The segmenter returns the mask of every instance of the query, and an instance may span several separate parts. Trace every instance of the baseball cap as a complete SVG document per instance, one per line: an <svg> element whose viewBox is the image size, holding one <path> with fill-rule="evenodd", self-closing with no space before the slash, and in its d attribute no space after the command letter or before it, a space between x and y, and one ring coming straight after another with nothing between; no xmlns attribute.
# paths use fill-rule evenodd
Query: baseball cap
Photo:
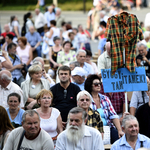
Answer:
<svg viewBox="0 0 150 150"><path fill-rule="evenodd" d="M77 75L81 76L85 76L86 74L85 70L81 67L75 67L74 70L71 71L71 75L73 76Z"/></svg>

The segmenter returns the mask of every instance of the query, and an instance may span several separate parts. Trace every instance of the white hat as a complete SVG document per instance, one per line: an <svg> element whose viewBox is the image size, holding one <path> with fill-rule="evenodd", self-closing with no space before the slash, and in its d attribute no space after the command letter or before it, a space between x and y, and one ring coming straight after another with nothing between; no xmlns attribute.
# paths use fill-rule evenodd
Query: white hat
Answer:
<svg viewBox="0 0 150 150"><path fill-rule="evenodd" d="M75 67L74 70L71 71L71 75L73 76L77 75L81 76L81 77L86 75L86 74L85 70L81 67Z"/></svg>

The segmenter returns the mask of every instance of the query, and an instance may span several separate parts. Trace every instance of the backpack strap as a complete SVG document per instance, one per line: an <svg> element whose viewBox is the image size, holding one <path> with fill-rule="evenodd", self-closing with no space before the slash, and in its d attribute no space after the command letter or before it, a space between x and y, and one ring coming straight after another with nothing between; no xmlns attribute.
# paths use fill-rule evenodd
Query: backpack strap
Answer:
<svg viewBox="0 0 150 150"><path fill-rule="evenodd" d="M23 138L25 134L25 130L24 129L20 138L19 144L18 145L17 150L20 150L20 147L22 143Z"/></svg>

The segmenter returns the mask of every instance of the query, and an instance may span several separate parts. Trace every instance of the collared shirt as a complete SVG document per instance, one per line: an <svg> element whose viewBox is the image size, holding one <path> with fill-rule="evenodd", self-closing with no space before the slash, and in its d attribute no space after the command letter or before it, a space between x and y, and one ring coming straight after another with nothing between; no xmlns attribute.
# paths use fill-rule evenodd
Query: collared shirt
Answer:
<svg viewBox="0 0 150 150"><path fill-rule="evenodd" d="M104 108L104 113L107 124L108 125L111 127L115 127L114 126L112 122L112 119L119 118L112 105L108 97L103 95L99 93L100 101L100 105L103 110ZM97 108L96 104L93 99L92 97L92 102L90 106L93 110L97 110Z"/></svg>
<svg viewBox="0 0 150 150"><path fill-rule="evenodd" d="M125 102L125 96L124 92L116 92L111 94L111 95L108 93L104 93L104 89L102 84L101 86L101 90L100 93L108 97L110 100L114 108L117 113L118 114L123 112L123 105Z"/></svg>
<svg viewBox="0 0 150 150"><path fill-rule="evenodd" d="M114 74L118 68L123 67L123 51L125 47L125 64L127 68L130 72L135 72L135 68L136 62L135 63L136 51L136 46L138 39L143 39L142 29L141 28L138 20L136 16L132 14L128 14L127 12L121 12L123 13L110 17L108 20L106 29L105 33L105 37L108 39L106 40L111 42L111 68L112 74Z"/></svg>
<svg viewBox="0 0 150 150"><path fill-rule="evenodd" d="M48 10L47 12L45 12L44 16L47 21L47 26L50 27L50 22L51 20L55 20L55 13L54 12L50 13Z"/></svg>
<svg viewBox="0 0 150 150"><path fill-rule="evenodd" d="M5 108L9 107L8 106L7 101L7 97L9 94L14 92L17 93L21 96L20 106L21 107L19 108L24 107L23 94L23 92L19 86L11 81L7 87L6 88L2 88L0 84L0 105L4 107Z"/></svg>
<svg viewBox="0 0 150 150"><path fill-rule="evenodd" d="M34 47L37 43L42 41L40 34L38 32L34 32L32 35L29 31L27 34L26 32L25 38L26 36L27 40L32 47Z"/></svg>
<svg viewBox="0 0 150 150"><path fill-rule="evenodd" d="M77 82L71 82L74 84L78 86L79 86L79 87L81 91L85 90L84 87L85 82L84 82L81 84L75 83Z"/></svg>
<svg viewBox="0 0 150 150"><path fill-rule="evenodd" d="M101 50L101 55L104 51L104 48L107 40L108 39L104 38L100 40L98 46L98 50Z"/></svg>
<svg viewBox="0 0 150 150"><path fill-rule="evenodd" d="M11 74L13 79L16 78L17 80L22 76L21 69L16 69L12 71ZM20 65L21 63L21 61L18 55L16 55L15 60L14 62L14 59L11 59L13 58L9 56L10 61L12 62L13 66Z"/></svg>
<svg viewBox="0 0 150 150"><path fill-rule="evenodd" d="M86 123L86 125L89 125L87 126L93 127L98 130L102 133L104 133L103 127L103 123L101 119L101 117L98 111L95 110L95 111L90 108L89 107L88 114L88 119Z"/></svg>
<svg viewBox="0 0 150 150"><path fill-rule="evenodd" d="M35 28L38 29L42 27L44 27L45 24L47 24L47 21L42 13L40 12L39 14L35 16Z"/></svg>
<svg viewBox="0 0 150 150"><path fill-rule="evenodd" d="M56 146L55 150L104 150L104 147L101 135L99 131L91 127L89 127L85 125L85 130L84 135L82 139L78 141L77 145L76 145L68 140L67 137L67 130L64 131L60 133L58 137L57 138Z"/></svg>
<svg viewBox="0 0 150 150"><path fill-rule="evenodd" d="M94 71L91 65L85 62L84 61L83 69L85 70L86 74L87 77L89 74L94 74Z"/></svg>
<svg viewBox="0 0 150 150"><path fill-rule="evenodd" d="M130 107L133 107L137 109L138 108L142 105L144 104L142 95L142 91L133 91L130 103ZM145 103L149 102L149 97L146 93L145 91L144 93L144 97Z"/></svg>
<svg viewBox="0 0 150 150"><path fill-rule="evenodd" d="M111 146L111 150L133 150L133 149L129 144L126 139L126 137L124 133L123 137L122 137L118 140ZM150 148L150 139L147 137L141 134L138 134L138 137L136 142L135 149L136 150L140 148L141 148L141 140L143 143L143 147L146 148Z"/></svg>
<svg viewBox="0 0 150 150"><path fill-rule="evenodd" d="M104 53L99 56L98 61L98 73L101 74L101 69L107 69L111 68L111 59L106 50Z"/></svg>

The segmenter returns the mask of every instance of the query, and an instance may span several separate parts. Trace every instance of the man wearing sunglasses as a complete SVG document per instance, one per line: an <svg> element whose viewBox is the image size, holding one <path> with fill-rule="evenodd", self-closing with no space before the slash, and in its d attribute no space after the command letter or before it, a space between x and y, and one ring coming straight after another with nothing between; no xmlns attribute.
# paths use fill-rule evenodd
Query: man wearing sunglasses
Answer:
<svg viewBox="0 0 150 150"><path fill-rule="evenodd" d="M67 117L69 112L72 108L77 106L76 95L80 92L80 88L76 85L72 83L70 83L71 73L71 69L67 66L61 66L58 70L58 74L60 81L60 83L58 83L52 87L51 86L51 90L53 94L53 101L52 103L53 107L57 108L61 113L61 115L64 127L65 127L67 121Z"/></svg>

